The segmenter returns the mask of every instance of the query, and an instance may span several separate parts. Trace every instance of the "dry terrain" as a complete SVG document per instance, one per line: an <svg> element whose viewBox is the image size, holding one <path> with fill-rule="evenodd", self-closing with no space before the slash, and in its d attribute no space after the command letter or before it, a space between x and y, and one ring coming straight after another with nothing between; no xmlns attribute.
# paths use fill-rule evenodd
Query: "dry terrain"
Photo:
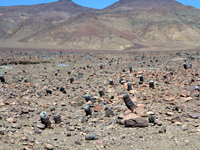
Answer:
<svg viewBox="0 0 200 150"><path fill-rule="evenodd" d="M0 149L21 149L25 150L32 149L79 149L83 150L110 149L139 150L149 149L153 150L157 149L162 150L174 149L181 150L193 150L200 149L199 144L199 114L200 110L199 93L200 78L199 59L200 55L199 51L155 52L133 52L129 51L125 52L121 51L116 52L90 51L86 52L48 51L20 51L8 50L1 50L0 67L1 78L0 89L0 117L1 121L0 126ZM128 94L131 100L135 105L134 109L129 110L123 98L124 94ZM40 114L43 110L48 114L47 124L41 120ZM56 123L54 117L57 113L61 116L61 120ZM152 79L154 83L154 88L149 88L149 83ZM100 96L99 90L102 89L105 95ZM131 89L127 90L127 84L131 84ZM149 124L149 118L154 118L153 122ZM91 112L85 111L86 108L90 108ZM91 98L85 99L87 93ZM144 81L139 80L142 74ZM119 83L120 77L124 81ZM185 63L187 69L183 68Z"/></svg>

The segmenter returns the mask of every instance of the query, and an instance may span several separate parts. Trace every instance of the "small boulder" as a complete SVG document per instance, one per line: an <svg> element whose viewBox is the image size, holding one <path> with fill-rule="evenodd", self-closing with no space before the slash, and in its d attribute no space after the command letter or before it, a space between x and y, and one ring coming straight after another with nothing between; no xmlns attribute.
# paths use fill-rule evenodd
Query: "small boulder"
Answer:
<svg viewBox="0 0 200 150"><path fill-rule="evenodd" d="M21 127L21 125L16 123L11 123L11 127L13 128L20 129Z"/></svg>
<svg viewBox="0 0 200 150"><path fill-rule="evenodd" d="M130 113L124 117L120 122L120 124L123 124L124 125L126 120L134 119L139 117L141 117L133 113Z"/></svg>
<svg viewBox="0 0 200 150"><path fill-rule="evenodd" d="M189 116L194 119L198 119L199 115L194 113L190 113Z"/></svg>
<svg viewBox="0 0 200 150"><path fill-rule="evenodd" d="M165 126L161 127L161 129L157 132L162 133L166 133L166 126Z"/></svg>
<svg viewBox="0 0 200 150"><path fill-rule="evenodd" d="M91 134L87 136L86 135L85 140L97 140L98 138L96 135L92 134Z"/></svg>
<svg viewBox="0 0 200 150"><path fill-rule="evenodd" d="M128 127L148 127L148 121L142 118L142 117L138 117L133 119L127 120L125 120L125 126Z"/></svg>
<svg viewBox="0 0 200 150"><path fill-rule="evenodd" d="M94 112L96 112L104 110L103 106L100 105L96 105L94 108Z"/></svg>

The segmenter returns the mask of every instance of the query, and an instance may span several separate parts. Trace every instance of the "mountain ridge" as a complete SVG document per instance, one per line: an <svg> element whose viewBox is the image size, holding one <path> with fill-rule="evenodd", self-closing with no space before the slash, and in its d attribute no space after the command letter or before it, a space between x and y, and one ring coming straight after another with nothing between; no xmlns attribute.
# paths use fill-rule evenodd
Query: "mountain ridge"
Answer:
<svg viewBox="0 0 200 150"><path fill-rule="evenodd" d="M142 9L152 8L169 7L176 6L180 6L184 5L174 0L121 0L117 2L116 2L113 4L105 8L106 9L120 9L125 10Z"/></svg>
<svg viewBox="0 0 200 150"><path fill-rule="evenodd" d="M69 0L60 0L60 1L47 4L34 5L26 8L22 11L18 11L19 8L8 7L8 10L4 12L0 12L0 41L12 44L13 41L16 44L22 45L24 44L33 46L34 44L38 46L50 46L74 49L112 49L123 50L140 49L155 48L155 49L171 47L171 48L193 46L199 46L200 36L200 10L190 6L183 5L173 0L150 0L147 7L145 9L147 0L122 0L110 6L112 7L100 10L94 9L89 9L78 5ZM136 3L142 7L127 7L126 5L131 6L130 3ZM13 11L8 11L10 9ZM29 8L34 10L27 9Z"/></svg>

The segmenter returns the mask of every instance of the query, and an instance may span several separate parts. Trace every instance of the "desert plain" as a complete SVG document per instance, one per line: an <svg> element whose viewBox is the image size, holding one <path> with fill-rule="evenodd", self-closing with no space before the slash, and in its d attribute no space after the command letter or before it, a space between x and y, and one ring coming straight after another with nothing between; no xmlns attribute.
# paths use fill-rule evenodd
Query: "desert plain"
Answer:
<svg viewBox="0 0 200 150"><path fill-rule="evenodd" d="M199 89L200 79L199 60L200 54L197 50L189 51L168 51L164 52L150 51L146 52L128 51L110 51L106 52L94 51L43 51L1 50L0 73L1 71L0 98L0 116L1 121L0 126L0 149L64 149L68 150L75 149L122 149L127 150L160 149L199 149L199 133L200 129L199 124ZM131 100L135 105L133 110L128 109L123 98L124 94L128 94ZM40 113L44 111L45 111L51 124L47 126L41 122ZM91 113L89 116L83 108L90 107ZM55 122L54 115L57 114L60 116L60 121ZM150 87L149 82L154 81L154 88ZM100 89L104 91L104 95L100 95L99 91ZM128 89L127 83L131 83L131 89ZM150 116L155 119L153 122L149 121ZM133 124L127 124L127 120L132 121ZM53 93L47 93L48 89ZM141 76L143 76L143 81L140 80ZM85 98L87 96L91 97L89 99ZM94 138L87 138L91 136Z"/></svg>

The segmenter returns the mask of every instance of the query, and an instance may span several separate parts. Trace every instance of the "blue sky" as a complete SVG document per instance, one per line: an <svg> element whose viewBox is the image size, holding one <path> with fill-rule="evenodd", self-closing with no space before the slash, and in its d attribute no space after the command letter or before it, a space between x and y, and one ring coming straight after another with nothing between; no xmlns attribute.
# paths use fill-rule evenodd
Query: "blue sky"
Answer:
<svg viewBox="0 0 200 150"><path fill-rule="evenodd" d="M115 2L119 1L117 0L71 0L74 2L80 5L88 7L96 8L101 9L106 7L114 3ZM58 0L0 0L0 6L5 6L22 5L28 5L44 3L54 2ZM177 1L182 3L186 5L190 5L200 9L200 0L177 0Z"/></svg>

